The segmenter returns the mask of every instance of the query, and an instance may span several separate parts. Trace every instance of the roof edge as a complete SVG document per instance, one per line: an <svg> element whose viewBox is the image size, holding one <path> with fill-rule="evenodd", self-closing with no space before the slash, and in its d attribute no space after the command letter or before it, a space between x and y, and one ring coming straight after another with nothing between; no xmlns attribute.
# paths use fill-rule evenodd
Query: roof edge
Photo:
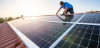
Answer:
<svg viewBox="0 0 100 48"><path fill-rule="evenodd" d="M41 48L38 46L27 37L17 29L12 25L8 22L7 22L9 25L14 31L23 42L26 46L28 48L34 48L32 47L37 48Z"/></svg>

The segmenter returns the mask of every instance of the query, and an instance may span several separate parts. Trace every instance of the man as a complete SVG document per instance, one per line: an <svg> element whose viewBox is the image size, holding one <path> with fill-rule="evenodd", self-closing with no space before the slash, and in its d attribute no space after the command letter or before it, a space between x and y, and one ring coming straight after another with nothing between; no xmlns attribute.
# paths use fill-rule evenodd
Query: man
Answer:
<svg viewBox="0 0 100 48"><path fill-rule="evenodd" d="M73 6L67 2L65 2L61 1L60 4L61 6L58 10L56 14L56 16L63 7L65 9L63 13L63 15L73 15L74 13ZM68 14L69 11L70 14Z"/></svg>

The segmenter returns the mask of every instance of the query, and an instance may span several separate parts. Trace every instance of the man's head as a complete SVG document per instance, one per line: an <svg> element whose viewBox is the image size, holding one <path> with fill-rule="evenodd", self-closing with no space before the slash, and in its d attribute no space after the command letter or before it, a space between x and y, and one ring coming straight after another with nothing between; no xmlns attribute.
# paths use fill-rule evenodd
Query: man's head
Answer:
<svg viewBox="0 0 100 48"><path fill-rule="evenodd" d="M60 3L61 6L64 6L64 2L62 0Z"/></svg>

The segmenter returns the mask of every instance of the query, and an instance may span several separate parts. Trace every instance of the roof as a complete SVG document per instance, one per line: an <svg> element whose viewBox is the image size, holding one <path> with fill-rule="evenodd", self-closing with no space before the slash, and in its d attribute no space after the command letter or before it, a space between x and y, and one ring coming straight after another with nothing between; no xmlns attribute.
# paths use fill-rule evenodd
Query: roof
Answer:
<svg viewBox="0 0 100 48"><path fill-rule="evenodd" d="M9 23L3 23L1 24L0 25L0 48L27 48L24 44L19 38L16 34L8 24Z"/></svg>

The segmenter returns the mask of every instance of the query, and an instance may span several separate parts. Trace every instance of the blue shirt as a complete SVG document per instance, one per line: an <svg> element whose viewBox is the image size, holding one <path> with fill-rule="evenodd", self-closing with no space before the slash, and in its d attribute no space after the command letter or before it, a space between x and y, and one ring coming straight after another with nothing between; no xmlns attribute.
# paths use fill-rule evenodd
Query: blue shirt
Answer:
<svg viewBox="0 0 100 48"><path fill-rule="evenodd" d="M68 9L73 8L73 6L67 2L64 2L64 7L61 6L60 9L64 8L64 10L67 6Z"/></svg>

